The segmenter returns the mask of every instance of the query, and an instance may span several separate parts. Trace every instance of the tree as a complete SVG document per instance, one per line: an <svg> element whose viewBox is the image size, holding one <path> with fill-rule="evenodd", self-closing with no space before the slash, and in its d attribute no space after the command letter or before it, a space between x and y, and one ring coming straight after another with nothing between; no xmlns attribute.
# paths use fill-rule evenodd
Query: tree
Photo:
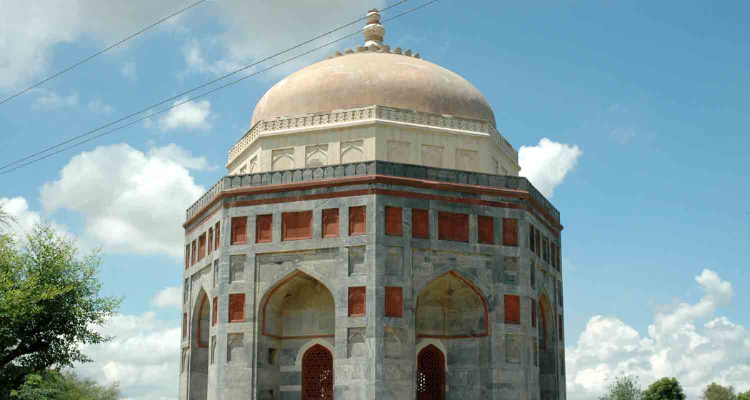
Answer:
<svg viewBox="0 0 750 400"><path fill-rule="evenodd" d="M676 378L669 378L665 377L651 384L643 393L643 400L685 400L686 397L680 384Z"/></svg>
<svg viewBox="0 0 750 400"><path fill-rule="evenodd" d="M6 210L5 206L5 202L0 202L0 233L5 229L10 228L12 222L15 222L15 218Z"/></svg>
<svg viewBox="0 0 750 400"><path fill-rule="evenodd" d="M12 235L0 235L0 398L7 398L10 390L18 388L30 372L42 372L50 368L72 367L73 363L92 361L80 351L79 344L97 344L111 339L97 332L96 327L104 324L114 315L120 304L120 299L99 296L101 285L96 274L102 261L97 251L80 258L74 240L58 234L49 226L37 224L24 241L19 241Z"/></svg>
<svg viewBox="0 0 750 400"><path fill-rule="evenodd" d="M742 393L739 393L737 396L737 400L750 400L750 390L747 391Z"/></svg>
<svg viewBox="0 0 750 400"><path fill-rule="evenodd" d="M626 375L622 371L621 375L616 378L614 382L609 385L607 394L603 397L600 397L599 400L641 400L642 394L637 377Z"/></svg>
<svg viewBox="0 0 750 400"><path fill-rule="evenodd" d="M705 388L701 397L702 400L736 400L737 398L734 388L730 385L726 387L713 382Z"/></svg>
<svg viewBox="0 0 750 400"><path fill-rule="evenodd" d="M25 381L18 390L12 391L10 398L13 400L45 400L49 399L62 400L118 400L120 397L120 391L116 383L106 387L100 386L90 379L82 379L70 372L62 373L51 370L38 374L30 374L26 377Z"/></svg>

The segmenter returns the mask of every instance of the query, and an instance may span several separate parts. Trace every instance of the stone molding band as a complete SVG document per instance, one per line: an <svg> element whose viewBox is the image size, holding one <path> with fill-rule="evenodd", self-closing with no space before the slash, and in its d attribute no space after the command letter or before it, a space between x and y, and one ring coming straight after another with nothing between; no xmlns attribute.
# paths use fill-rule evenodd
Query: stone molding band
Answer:
<svg viewBox="0 0 750 400"><path fill-rule="evenodd" d="M505 155L518 164L518 153L506 139L487 121L393 108L375 105L367 107L288 117L259 121L229 150L227 165L231 164L244 151L262 134L279 133L289 130L296 130L317 127L335 127L341 125L349 124L353 122L376 121L396 122L431 128L438 128L450 130L461 133L478 133L490 135Z"/></svg>
<svg viewBox="0 0 750 400"><path fill-rule="evenodd" d="M371 184L378 183L430 189L498 196L528 200L531 210L537 211L554 229L559 232L563 229L559 222L559 213L525 178L461 172L452 170L432 171L423 175L418 173L405 174L404 168L439 170L435 168L373 161L374 162L341 165L331 169L328 174L321 168L315 168L314 178L311 169L266 173L261 173L242 176L229 176L220 181L198 202L189 209L183 227L188 231L192 230L203 213L207 211L221 199L232 196L285 192L327 187L338 187L356 184ZM265 199L260 201L267 203L292 201L288 199ZM499 202L475 199L483 204L497 206ZM385 195L389 190L371 188ZM452 201L453 197L437 196L446 201ZM437 176L436 172L450 172L453 176L442 174ZM400 167L401 171L394 171L394 167ZM331 196L322 193L315 196ZM473 176L458 176L462 175L480 175L480 177ZM418 192L410 196L420 196ZM325 179L325 174L331 178Z"/></svg>

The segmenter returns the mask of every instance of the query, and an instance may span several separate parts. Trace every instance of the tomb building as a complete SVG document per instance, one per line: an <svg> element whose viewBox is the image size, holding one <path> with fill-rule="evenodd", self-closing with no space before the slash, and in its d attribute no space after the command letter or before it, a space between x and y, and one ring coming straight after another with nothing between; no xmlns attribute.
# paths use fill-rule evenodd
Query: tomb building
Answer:
<svg viewBox="0 0 750 400"><path fill-rule="evenodd" d="M367 14L364 43L289 75L270 89L255 106L250 130L228 151L227 173L186 211L179 397L191 400L270 399L468 399L565 400L561 234L560 213L519 172L518 153L498 131L492 108L479 90L456 73L422 59L418 53L386 45L378 11Z"/></svg>

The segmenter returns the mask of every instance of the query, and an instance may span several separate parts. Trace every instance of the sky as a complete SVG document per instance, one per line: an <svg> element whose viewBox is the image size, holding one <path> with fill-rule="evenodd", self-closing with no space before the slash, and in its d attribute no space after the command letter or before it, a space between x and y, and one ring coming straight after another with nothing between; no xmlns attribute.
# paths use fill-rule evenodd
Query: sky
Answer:
<svg viewBox="0 0 750 400"><path fill-rule="evenodd" d="M562 218L567 393L571 399L594 400L620 372L637 375L643 388L662 376L677 376L691 400L711 381L750 391L750 296L747 252L750 248L750 178L747 150L750 146L750 23L750 3L677 1L441 1L385 24L387 44L410 49L468 79L486 96L494 110L499 131L519 150L522 172L555 204ZM21 234L42 219L76 239L83 250L102 248L103 295L125 296L120 315L102 330L117 337L110 343L84 349L97 361L77 367L78 372L104 383L119 381L124 395L135 400L176 399L178 379L181 266L184 210L224 175L228 149L247 131L255 104L270 87L285 76L334 52L363 43L361 36L348 39L161 114L156 112L183 99L183 92L363 16L367 10L395 3L391 0L319 0L315 2L211 0L0 106L0 166L144 109L154 117L0 176L0 199L19 221L16 231ZM188 5L192 0L108 2L77 0L60 7L59 2L0 0L0 97L4 98ZM236 75L243 77L361 28L360 23ZM384 19L423 3L413 0L383 14ZM177 95L160 107L150 107Z"/></svg>

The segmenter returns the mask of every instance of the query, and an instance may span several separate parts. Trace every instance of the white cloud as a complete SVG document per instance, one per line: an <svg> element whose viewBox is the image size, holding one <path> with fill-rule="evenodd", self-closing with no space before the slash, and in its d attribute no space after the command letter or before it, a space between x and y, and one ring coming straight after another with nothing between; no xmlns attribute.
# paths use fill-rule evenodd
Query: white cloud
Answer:
<svg viewBox="0 0 750 400"><path fill-rule="evenodd" d="M113 106L104 103L98 99L97 100L93 100L88 103L88 109L95 113L101 114L108 115L114 110Z"/></svg>
<svg viewBox="0 0 750 400"><path fill-rule="evenodd" d="M39 97L35 98L32 105L32 109L53 109L67 107L74 107L78 105L79 98L77 93L73 93L67 96L62 96L55 92L44 89L35 89L31 92L40 93Z"/></svg>
<svg viewBox="0 0 750 400"><path fill-rule="evenodd" d="M207 131L211 129L211 124L208 119L212 116L210 101L205 100L195 101L186 103L171 109L167 114L159 119L159 126L161 131L165 132L180 129L200 130ZM175 105L186 100L186 98L182 98L174 102Z"/></svg>
<svg viewBox="0 0 750 400"><path fill-rule="evenodd" d="M62 8L57 0L37 0L35 1L0 1L0 48L0 90L17 90L54 72L50 70L51 58L51 51L56 45L74 42L84 37L92 38L104 45L113 43L141 29L161 16L177 10L176 6L168 7L161 3L148 0L140 0L109 2L104 2L97 0L83 0L66 3ZM180 18L174 18L158 26L155 30L179 30Z"/></svg>
<svg viewBox="0 0 750 400"><path fill-rule="evenodd" d="M154 148L149 151L149 155L158 159L171 161L192 170L207 171L216 169L219 167L210 165L208 161L205 157L193 157L189 151L173 143L166 146Z"/></svg>
<svg viewBox="0 0 750 400"><path fill-rule="evenodd" d="M712 317L718 308L730 304L733 289L729 282L721 280L715 272L707 269L695 278L704 296L695 304L684 303L655 312L654 323L648 327L648 335L644 337L632 327L615 317L594 316L588 323L575 345L566 348L566 364L568 397L572 399L595 399L604 393L607 383L621 372L639 376L643 388L661 377L677 377L689 397L698 397L702 389L712 381L722 384L730 384L740 391L750 390L750 334L745 328L730 321L725 317ZM700 326L699 320L707 321Z"/></svg>
<svg viewBox="0 0 750 400"><path fill-rule="evenodd" d="M162 308L175 308L180 309L183 303L182 292L180 287L173 287L169 286L171 287L166 287L158 292L154 298L152 302L155 306Z"/></svg>
<svg viewBox="0 0 750 400"><path fill-rule="evenodd" d="M121 75L127 79L128 81L133 82L137 80L136 71L136 67L137 69L136 63L131 61L124 64L122 68L120 70Z"/></svg>
<svg viewBox="0 0 750 400"><path fill-rule="evenodd" d="M545 196L551 199L554 195L554 189L561 184L567 175L574 170L578 163L578 159L583 153L577 146L554 142L546 138L542 138L537 146L521 146L519 153L519 163L521 167L520 175L528 178L531 183Z"/></svg>
<svg viewBox="0 0 750 400"><path fill-rule="evenodd" d="M50 225L58 234L64 235L72 237L65 226L49 220L45 218L39 213L31 210L28 201L23 197L18 197L8 198L6 197L0 198L0 205L2 205L6 213L13 218L8 229L12 233L21 238L32 232L35 224L43 222Z"/></svg>
<svg viewBox="0 0 750 400"><path fill-rule="evenodd" d="M181 329L178 321L166 321L158 319L154 312L147 312L141 315L119 315L113 318L109 324L95 329L106 335L114 336L113 340L105 344L81 346L83 352L95 361L91 363L75 365L75 371L81 375L89 377L100 383L109 384L118 381L123 395L132 400L142 400L173 399L177 398L178 386Z"/></svg>
<svg viewBox="0 0 750 400"><path fill-rule="evenodd" d="M168 147L172 150L154 149L148 154L132 148L125 143L108 146L101 146L89 152L84 152L73 157L62 170L60 180L43 184L41 191L41 199L44 209L51 213L63 208L80 214L85 218L83 237L103 245L104 251L149 254L166 254L178 259L182 257L183 233L182 225L185 210L205 192L204 187L196 185L189 171L197 165L207 165L199 158L170 156L165 158L164 154L180 154L179 148Z"/></svg>
<svg viewBox="0 0 750 400"><path fill-rule="evenodd" d="M226 29L216 37L198 41L194 39L188 40L183 50L184 56L188 71L212 75L221 75L257 61L349 22L365 16L368 10L374 8L383 9L386 5L386 0L378 0L368 3L344 0L324 0L313 2L302 2L291 0L284 0L261 2L251 2L240 0L227 0L214 3L215 9ZM313 60L323 59L348 41L343 41L337 44L296 60L274 70L277 76L283 76L308 64ZM358 23L299 49L269 61L268 65L274 64L298 54L343 36L364 27L364 21ZM349 40L349 46L353 43L362 44L365 40L360 36ZM386 43L397 39L390 37L386 34ZM257 16L249 21L247 16ZM384 15L384 19L396 13ZM279 24L283 24L284 29L279 29ZM208 58L205 53L214 55Z"/></svg>

